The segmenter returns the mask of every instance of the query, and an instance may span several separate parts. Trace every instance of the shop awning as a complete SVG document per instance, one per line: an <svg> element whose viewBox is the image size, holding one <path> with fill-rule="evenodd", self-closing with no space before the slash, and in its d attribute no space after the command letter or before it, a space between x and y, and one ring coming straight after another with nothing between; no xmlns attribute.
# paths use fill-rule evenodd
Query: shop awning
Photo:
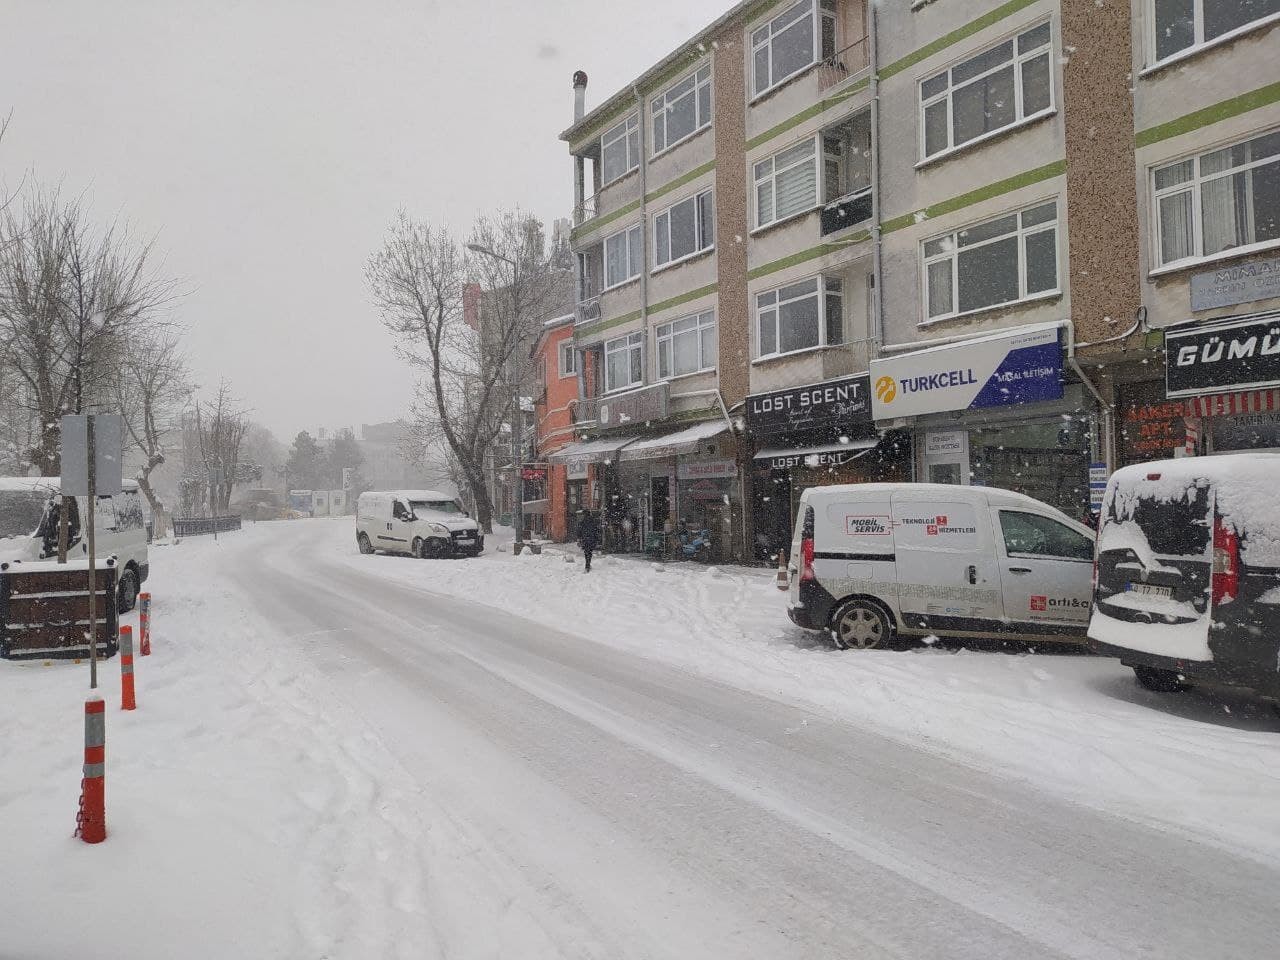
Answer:
<svg viewBox="0 0 1280 960"><path fill-rule="evenodd" d="M613 459L619 450L637 439L632 435L602 438L569 444L549 454L547 459L554 463L582 462L599 463Z"/></svg>
<svg viewBox="0 0 1280 960"><path fill-rule="evenodd" d="M712 420L698 423L674 432L634 441L621 450L620 460L627 461L664 458L696 452L699 445L728 431L728 424L722 420Z"/></svg>
<svg viewBox="0 0 1280 960"><path fill-rule="evenodd" d="M1272 389L1229 393L1188 398L1184 401L1189 415L1201 417L1224 416L1280 411L1280 389Z"/></svg>
<svg viewBox="0 0 1280 960"><path fill-rule="evenodd" d="M880 441L878 437L851 440L844 443L839 442L796 448L776 448L762 449L756 453L754 459L759 460L769 460L776 468L802 464L809 456L817 456L833 465L851 460L863 455L876 447Z"/></svg>

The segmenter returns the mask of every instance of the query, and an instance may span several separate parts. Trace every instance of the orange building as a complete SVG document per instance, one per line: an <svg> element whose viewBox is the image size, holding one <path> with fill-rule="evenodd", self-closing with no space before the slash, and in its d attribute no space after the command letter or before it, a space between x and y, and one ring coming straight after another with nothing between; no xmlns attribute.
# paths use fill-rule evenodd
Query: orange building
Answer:
<svg viewBox="0 0 1280 960"><path fill-rule="evenodd" d="M575 538L578 511L593 506L591 486L595 467L585 462L552 463L549 455L576 439L572 409L579 399L578 367L579 357L574 345L574 315L570 314L548 322L532 348L540 386L535 401L537 461L545 472L545 500L542 529L543 536L560 543Z"/></svg>

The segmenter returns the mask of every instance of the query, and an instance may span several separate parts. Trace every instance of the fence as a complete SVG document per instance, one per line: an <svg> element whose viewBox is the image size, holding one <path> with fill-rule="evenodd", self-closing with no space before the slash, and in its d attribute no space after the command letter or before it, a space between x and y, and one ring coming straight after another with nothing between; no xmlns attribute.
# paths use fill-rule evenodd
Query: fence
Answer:
<svg viewBox="0 0 1280 960"><path fill-rule="evenodd" d="M78 559L63 565L47 562L15 562L0 564L0 659L72 657L88 657L89 593L87 560ZM114 558L104 558L95 571L95 601L96 637L100 656L115 654L118 619L116 602L117 570Z"/></svg>
<svg viewBox="0 0 1280 960"><path fill-rule="evenodd" d="M176 518L172 519L173 535L179 537L204 535L232 531L241 529L242 521L241 515L223 517L201 518Z"/></svg>

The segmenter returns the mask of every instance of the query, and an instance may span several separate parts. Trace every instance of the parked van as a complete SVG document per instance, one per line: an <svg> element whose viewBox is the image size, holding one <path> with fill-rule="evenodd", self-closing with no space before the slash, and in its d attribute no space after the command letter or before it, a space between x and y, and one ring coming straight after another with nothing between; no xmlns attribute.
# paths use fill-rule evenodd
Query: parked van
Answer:
<svg viewBox="0 0 1280 960"><path fill-rule="evenodd" d="M893 483L810 487L801 496L791 557L789 617L798 625L812 630L830 630L838 647L889 647L900 637L946 636L1085 641L1091 594L1093 531L1054 508L1022 494L998 489L937 484Z"/></svg>
<svg viewBox="0 0 1280 960"><path fill-rule="evenodd" d="M479 555L483 551L484 538L475 521L469 517L459 500L452 495L430 490L408 490L385 492L366 492L357 499L356 524L357 543L361 552L367 554L380 550L426 558Z"/></svg>
<svg viewBox="0 0 1280 960"><path fill-rule="evenodd" d="M1197 679L1243 686L1280 699L1280 454L1254 453L1158 461L1120 469L1109 479L1099 533L1094 609L1089 628L1090 646L1097 652L1117 657L1134 670L1139 683L1153 690L1174 691Z"/></svg>
<svg viewBox="0 0 1280 960"><path fill-rule="evenodd" d="M37 560L57 557L61 506L60 479L55 477L24 478L0 478L0 561ZM121 613L133 609L141 586L149 576L148 541L143 500L136 481L124 480L121 494L97 497L95 516L95 554L100 558L114 555L119 563L118 603ZM87 497L74 497L69 516L69 552L85 556L88 548L81 522L87 511Z"/></svg>

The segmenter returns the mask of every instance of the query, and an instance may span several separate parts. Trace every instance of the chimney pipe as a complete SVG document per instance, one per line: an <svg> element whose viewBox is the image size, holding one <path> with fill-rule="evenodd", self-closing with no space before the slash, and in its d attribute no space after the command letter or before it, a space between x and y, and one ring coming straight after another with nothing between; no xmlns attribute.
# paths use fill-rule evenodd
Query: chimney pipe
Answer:
<svg viewBox="0 0 1280 960"><path fill-rule="evenodd" d="M573 74L573 86L575 95L574 114L574 123L580 122L585 114L585 96L588 80L587 75L584 71L578 70Z"/></svg>

